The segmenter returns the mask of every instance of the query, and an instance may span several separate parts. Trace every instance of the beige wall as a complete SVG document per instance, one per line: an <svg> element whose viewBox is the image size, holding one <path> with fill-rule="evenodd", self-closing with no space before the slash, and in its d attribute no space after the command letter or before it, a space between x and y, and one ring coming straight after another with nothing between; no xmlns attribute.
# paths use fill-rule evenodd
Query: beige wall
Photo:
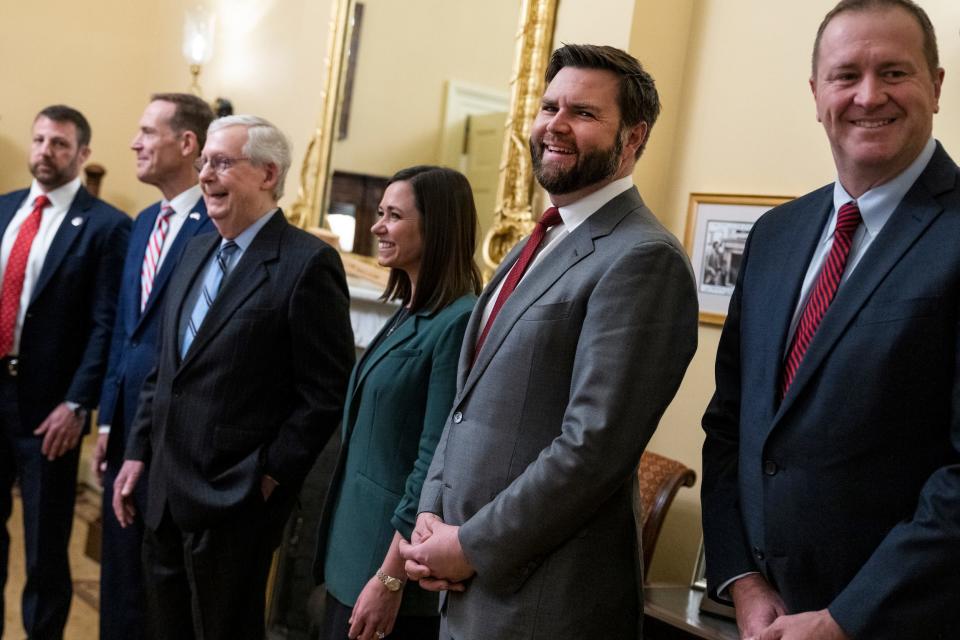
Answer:
<svg viewBox="0 0 960 640"><path fill-rule="evenodd" d="M636 175L646 200L677 236L683 238L688 197L693 192L799 196L834 179L833 163L825 136L817 121L808 82L811 43L820 19L835 2L831 0L812 0L802 3L761 0L677 0L673 3L637 0L630 50L648 65L663 93L664 113ZM700 452L703 440L699 421L713 391L713 366L720 329L701 325L699 349L675 398L649 448L684 462L701 473ZM934 133L956 157L960 155L960 5L953 0L923 0L939 34L941 61L947 73ZM650 575L653 580L685 582L692 573L700 532L699 480L694 490L682 489L664 527Z"/></svg>

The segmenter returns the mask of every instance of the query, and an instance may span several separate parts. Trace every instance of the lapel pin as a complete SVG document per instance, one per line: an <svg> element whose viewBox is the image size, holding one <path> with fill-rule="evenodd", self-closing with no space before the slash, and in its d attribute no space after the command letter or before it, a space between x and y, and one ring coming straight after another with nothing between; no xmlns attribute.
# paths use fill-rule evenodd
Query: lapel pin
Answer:
<svg viewBox="0 0 960 640"><path fill-rule="evenodd" d="M198 212L192 212L189 214L189 218L193 220L199 220L201 216Z"/></svg>
<svg viewBox="0 0 960 640"><path fill-rule="evenodd" d="M77 227L81 225L83 221L84 220L80 217L78 216L71 219L71 225L75 227Z"/></svg>

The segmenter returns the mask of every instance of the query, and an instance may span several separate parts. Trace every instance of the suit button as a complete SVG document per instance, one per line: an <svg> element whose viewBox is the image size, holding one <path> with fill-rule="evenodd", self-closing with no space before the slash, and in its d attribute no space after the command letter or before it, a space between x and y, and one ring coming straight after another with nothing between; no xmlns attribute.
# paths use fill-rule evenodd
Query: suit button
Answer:
<svg viewBox="0 0 960 640"><path fill-rule="evenodd" d="M131 346L134 348L136 348L139 346L139 342L135 340L131 342Z"/></svg>
<svg viewBox="0 0 960 640"><path fill-rule="evenodd" d="M774 461L770 460L765 460L763 467L763 471L765 475L772 476L776 475L778 471L778 466Z"/></svg>
<svg viewBox="0 0 960 640"><path fill-rule="evenodd" d="M764 552L759 548L759 547L755 546L752 549L752 551L757 560L761 560L760 561L764 560L765 556Z"/></svg>
<svg viewBox="0 0 960 640"><path fill-rule="evenodd" d="M456 411L453 415L453 419L454 423L458 424L462 422L463 416L461 412L460 411Z"/></svg>

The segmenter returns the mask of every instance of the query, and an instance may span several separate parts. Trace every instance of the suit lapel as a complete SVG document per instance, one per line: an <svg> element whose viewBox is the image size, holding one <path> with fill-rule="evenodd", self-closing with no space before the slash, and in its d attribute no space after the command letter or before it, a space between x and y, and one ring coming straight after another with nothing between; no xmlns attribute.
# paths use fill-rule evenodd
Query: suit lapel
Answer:
<svg viewBox="0 0 960 640"><path fill-rule="evenodd" d="M766 301L765 314L768 330L743 338L749 340L760 338L765 341L762 351L764 355L764 379L769 386L762 391L769 400L771 417L777 410L779 402L780 386L787 336L808 266L832 209L833 186L831 185L821 189L819 194L815 194L807 209L793 212L776 242L781 249L777 252L778 262L777 268L766 271L763 287L756 292L756 299Z"/></svg>
<svg viewBox="0 0 960 640"><path fill-rule="evenodd" d="M483 347L465 378L460 396L465 396L482 374L515 324L531 305L535 302L572 267L594 251L594 240L610 233L625 216L643 204L636 189L633 188L609 201L564 239L524 278L504 304L486 338ZM497 286L492 282L487 288L492 292ZM468 328L467 337L476 336ZM486 295L482 299L488 300L490 296ZM477 309L483 309L478 302ZM470 346L475 345L475 337Z"/></svg>
<svg viewBox="0 0 960 640"><path fill-rule="evenodd" d="M143 260L149 240L152 234L160 208L159 201L146 209L139 215L138 220L143 217L144 221L137 229L137 234L131 237L128 252L130 259L128 270L124 275L127 284L121 287L121 295L125 296L124 307L126 312L125 325L131 334L135 331L141 318L140 307L140 276L142 269Z"/></svg>
<svg viewBox="0 0 960 640"><path fill-rule="evenodd" d="M85 188L81 186L57 231L44 259L40 274L31 294L31 302L35 301L54 274L74 243L89 223L89 210L93 203L93 198Z"/></svg>
<svg viewBox="0 0 960 640"><path fill-rule="evenodd" d="M348 441L349 432L354 422L353 410L359 394L368 375L391 351L408 341L417 334L421 320L421 314L416 314L411 318L406 319L391 335L385 337L381 343L375 347L372 353L368 350L361 359L350 382L349 393L344 415L348 416L343 425L343 442ZM387 331L392 323L388 322L370 344L375 344L382 334Z"/></svg>
<svg viewBox="0 0 960 640"><path fill-rule="evenodd" d="M280 239L287 224L282 212L278 210L257 234L236 265L223 283L219 293L207 313L180 367L187 366L205 346L219 331L243 302L258 289L268 276L266 265L277 260L280 252ZM219 235L215 233L215 240L219 241Z"/></svg>
<svg viewBox="0 0 960 640"><path fill-rule="evenodd" d="M806 352L792 384L780 407L778 418L789 408L868 300L876 288L942 211L943 207L934 197L953 186L954 176L938 171L943 166L941 157L935 155L929 167L909 190L888 221L861 259L855 270L837 292Z"/></svg>
<svg viewBox="0 0 960 640"><path fill-rule="evenodd" d="M162 297L162 293L179 261L184 248L189 240L196 235L199 230L206 227L207 217L204 201L201 197L191 210L175 238L161 267L154 280L150 296L144 309L137 317L137 329L157 304L157 300ZM144 256L146 249L146 242L144 242L137 255ZM155 217L148 234L147 239L152 235ZM139 292L134 308L139 310Z"/></svg>
<svg viewBox="0 0 960 640"><path fill-rule="evenodd" d="M0 240L17 211L22 205L24 200L29 193L28 189L12 195L9 200L11 206L0 211Z"/></svg>

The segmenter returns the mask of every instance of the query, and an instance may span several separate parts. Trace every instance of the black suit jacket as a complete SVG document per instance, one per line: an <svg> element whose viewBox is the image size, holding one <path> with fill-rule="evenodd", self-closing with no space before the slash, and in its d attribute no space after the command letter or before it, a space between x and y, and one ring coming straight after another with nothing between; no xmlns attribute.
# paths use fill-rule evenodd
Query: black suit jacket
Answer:
<svg viewBox="0 0 960 640"><path fill-rule="evenodd" d="M832 206L832 184L773 210L760 219L750 235L718 351L716 371L717 389L705 416L703 503L708 580L712 591L725 581L747 571L761 571L780 592L792 613L826 608L852 638L886 639L955 637L960 624L960 378L960 243L960 170L939 145L934 156L834 298L782 403L777 400L789 325L807 266Z"/></svg>
<svg viewBox="0 0 960 640"><path fill-rule="evenodd" d="M354 356L348 292L338 252L316 238L290 225L278 211L256 236L222 286L186 356L181 360L177 326L187 294L221 240L219 234L202 235L190 241L170 282L162 323L158 364L145 382L127 448L126 459L150 461L147 526L158 527L166 504L177 526L190 532L218 525L260 497L260 477L265 473L279 481L283 492L295 492L324 443L337 425Z"/></svg>
<svg viewBox="0 0 960 640"><path fill-rule="evenodd" d="M32 291L20 337L18 382L20 418L19 433L26 436L33 432L59 403L69 399L89 409L97 406L107 362L111 331L113 327L119 278L131 224L128 216L92 195L81 186L57 232L44 260L40 275ZM0 196L0 237L30 191L21 190Z"/></svg>

